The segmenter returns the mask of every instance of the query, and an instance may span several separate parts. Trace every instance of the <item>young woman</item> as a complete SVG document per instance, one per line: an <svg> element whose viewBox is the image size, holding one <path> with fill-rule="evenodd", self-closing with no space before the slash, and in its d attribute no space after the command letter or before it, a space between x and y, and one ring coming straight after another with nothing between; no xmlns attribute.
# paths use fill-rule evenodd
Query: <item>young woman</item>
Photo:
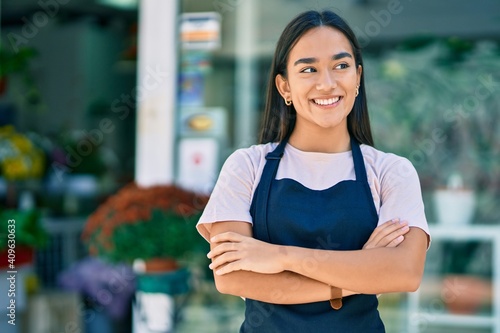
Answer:
<svg viewBox="0 0 500 333"><path fill-rule="evenodd" d="M221 292L246 298L245 320L239 332L368 332L373 333L386 331L377 311L377 293L415 291L420 284L429 237L418 177L411 163L403 158L376 150L373 145L366 102L362 60L359 45L352 31L344 21L332 11L310 11L299 15L288 24L278 41L269 82L261 144L235 151L224 164L217 183L198 225L198 230L211 244L210 258L217 289Z"/></svg>

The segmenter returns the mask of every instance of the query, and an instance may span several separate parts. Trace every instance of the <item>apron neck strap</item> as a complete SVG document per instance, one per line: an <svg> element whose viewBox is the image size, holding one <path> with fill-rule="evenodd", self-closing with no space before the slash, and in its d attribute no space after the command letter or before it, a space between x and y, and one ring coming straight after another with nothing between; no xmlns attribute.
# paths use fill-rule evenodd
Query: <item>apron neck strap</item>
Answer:
<svg viewBox="0 0 500 333"><path fill-rule="evenodd" d="M366 170L363 158L358 141L352 136L351 137L351 145L353 161L355 170L356 180L357 181L362 181L367 182L367 177Z"/></svg>
<svg viewBox="0 0 500 333"><path fill-rule="evenodd" d="M266 159L269 160L280 160L284 153L284 150L287 143L289 139L290 135L289 133L279 144L274 150L266 155Z"/></svg>
<svg viewBox="0 0 500 333"><path fill-rule="evenodd" d="M260 182L257 188L258 192L256 204L259 209L257 209L256 216L257 220L264 221L265 229L263 229L262 240L267 242L271 242L267 220L268 203L272 180L275 179L279 165L279 163L284 153L284 149L288 141L290 135L287 135L272 152L269 152L266 156L266 163L262 173Z"/></svg>

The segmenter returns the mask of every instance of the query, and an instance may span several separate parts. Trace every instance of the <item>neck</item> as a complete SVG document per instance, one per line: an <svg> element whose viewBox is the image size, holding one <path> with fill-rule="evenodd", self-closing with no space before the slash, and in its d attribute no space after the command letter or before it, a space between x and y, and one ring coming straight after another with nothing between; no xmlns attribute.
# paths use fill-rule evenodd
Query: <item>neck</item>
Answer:
<svg viewBox="0 0 500 333"><path fill-rule="evenodd" d="M350 140L350 136L346 127L339 129L338 128L332 129L321 129L307 130L296 125L290 137L289 142L293 147L303 151L330 153L337 153L349 151L351 149Z"/></svg>

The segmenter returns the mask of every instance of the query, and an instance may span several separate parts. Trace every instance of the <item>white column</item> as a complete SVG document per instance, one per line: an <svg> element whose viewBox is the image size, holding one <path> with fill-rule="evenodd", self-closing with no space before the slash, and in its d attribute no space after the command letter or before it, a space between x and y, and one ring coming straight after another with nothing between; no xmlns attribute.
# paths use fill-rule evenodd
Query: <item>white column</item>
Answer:
<svg viewBox="0 0 500 333"><path fill-rule="evenodd" d="M237 7L236 18L236 40L235 44L236 64L236 74L235 119L235 148L247 146L256 142L258 138L256 125L257 113L255 109L256 105L256 58L257 52L256 33L257 27L255 23L257 1L241 1Z"/></svg>
<svg viewBox="0 0 500 333"><path fill-rule="evenodd" d="M493 307L493 311L492 315L495 323L493 329L492 333L500 333L500 233L496 231L493 241L493 257L492 264L493 270L492 274L493 286L493 293L492 297Z"/></svg>
<svg viewBox="0 0 500 333"><path fill-rule="evenodd" d="M177 71L177 42L178 0L141 0L139 12L139 33L137 99L136 152L135 171L135 180L139 185L148 186L158 184L173 184L175 121Z"/></svg>

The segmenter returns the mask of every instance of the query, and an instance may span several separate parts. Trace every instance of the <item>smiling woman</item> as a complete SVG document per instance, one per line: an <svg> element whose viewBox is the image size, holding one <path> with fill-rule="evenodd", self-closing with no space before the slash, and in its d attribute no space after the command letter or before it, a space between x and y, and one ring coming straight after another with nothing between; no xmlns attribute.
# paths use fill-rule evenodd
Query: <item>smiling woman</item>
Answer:
<svg viewBox="0 0 500 333"><path fill-rule="evenodd" d="M378 312L378 301L375 294L416 290L420 284L429 238L418 176L408 160L376 150L373 145L365 96L362 59L358 42L349 26L336 13L309 11L299 15L285 28L278 42L270 73L264 119L260 144L234 152L225 163L210 199L198 223L198 230L211 244L210 259L217 289L221 292L246 298L245 319L239 332L308 332L386 332Z"/></svg>
<svg viewBox="0 0 500 333"><path fill-rule="evenodd" d="M285 75L280 74L276 75L276 87L285 100L291 100L295 107L297 119L294 131L289 141L291 145L301 150L311 151L311 142L316 144L319 137L326 146L316 147L312 151L322 151L331 153L349 150L349 138L346 123L359 88L362 71L361 65L356 65L351 44L344 34L333 28L326 26L310 30L301 37L291 51Z"/></svg>

